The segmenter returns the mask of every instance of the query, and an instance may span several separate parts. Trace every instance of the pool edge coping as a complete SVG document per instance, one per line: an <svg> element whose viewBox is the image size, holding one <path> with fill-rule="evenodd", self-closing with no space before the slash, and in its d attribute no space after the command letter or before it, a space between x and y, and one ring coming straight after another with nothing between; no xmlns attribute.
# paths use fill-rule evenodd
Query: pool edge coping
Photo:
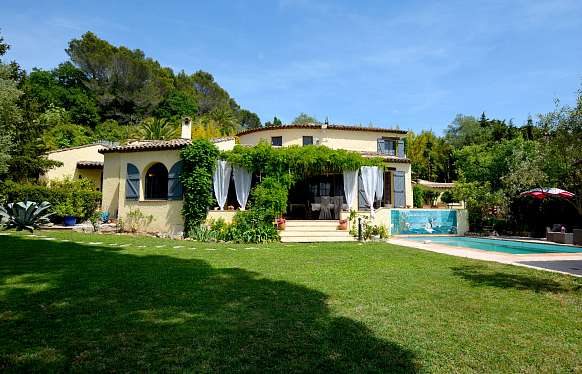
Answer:
<svg viewBox="0 0 582 374"><path fill-rule="evenodd" d="M557 270L549 269L521 263L519 261L546 261L569 260L578 260L582 261L582 253L563 253L541 254L511 254L502 252L488 251L466 247L449 246L441 243L425 243L392 237L388 242L392 244L448 255L472 259L477 260L494 262L511 265L526 267L533 269L558 273L580 278L582 275L574 274Z"/></svg>

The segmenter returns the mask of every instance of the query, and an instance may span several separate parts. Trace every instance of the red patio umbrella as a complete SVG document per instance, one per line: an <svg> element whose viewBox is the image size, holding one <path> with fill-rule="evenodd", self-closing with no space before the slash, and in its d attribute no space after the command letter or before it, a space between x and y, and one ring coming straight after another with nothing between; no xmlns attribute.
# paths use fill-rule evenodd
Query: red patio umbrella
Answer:
<svg viewBox="0 0 582 374"><path fill-rule="evenodd" d="M568 191L562 189L556 188L535 188L521 193L520 196L532 196L541 199L548 197L559 197L567 199L574 197L574 194Z"/></svg>

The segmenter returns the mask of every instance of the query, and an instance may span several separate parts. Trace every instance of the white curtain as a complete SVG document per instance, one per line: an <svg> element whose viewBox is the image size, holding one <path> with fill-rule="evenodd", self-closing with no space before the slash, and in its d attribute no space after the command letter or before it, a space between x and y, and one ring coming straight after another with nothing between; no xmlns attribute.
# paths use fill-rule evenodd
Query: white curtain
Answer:
<svg viewBox="0 0 582 374"><path fill-rule="evenodd" d="M351 210L357 190L357 183L358 173L357 169L352 171L343 171L343 175L344 191L348 208Z"/></svg>
<svg viewBox="0 0 582 374"><path fill-rule="evenodd" d="M375 218L375 214L373 205L377 187L378 181L378 167L372 166L363 166L360 170L362 179L362 183L364 190L364 197L366 201L370 207L370 216L372 220Z"/></svg>
<svg viewBox="0 0 582 374"><path fill-rule="evenodd" d="M375 192L375 196L376 200L382 200L384 191L384 170L382 167L378 167L378 176L376 188Z"/></svg>
<svg viewBox="0 0 582 374"><path fill-rule="evenodd" d="M219 206L221 210L224 210L224 206L226 202L230 180L231 173L232 169L230 164L223 160L217 160L216 167L213 176L213 183L215 195Z"/></svg>
<svg viewBox="0 0 582 374"><path fill-rule="evenodd" d="M233 170L233 174L235 186L237 200L240 206L241 210L245 210L245 207L248 199L251 186L252 176L250 172L243 168L239 166L234 166Z"/></svg>

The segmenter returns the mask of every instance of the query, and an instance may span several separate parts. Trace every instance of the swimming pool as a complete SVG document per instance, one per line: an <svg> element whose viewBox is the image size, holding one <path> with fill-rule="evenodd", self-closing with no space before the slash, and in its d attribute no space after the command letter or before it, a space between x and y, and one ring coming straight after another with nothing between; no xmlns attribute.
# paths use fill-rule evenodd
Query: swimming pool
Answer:
<svg viewBox="0 0 582 374"><path fill-rule="evenodd" d="M463 247L476 249L514 254L536 254L559 253L582 253L582 247L575 247L558 245L541 243L536 243L497 239L485 238L445 236L415 236L413 237L406 237L402 239L422 242L429 241L434 243L457 247Z"/></svg>

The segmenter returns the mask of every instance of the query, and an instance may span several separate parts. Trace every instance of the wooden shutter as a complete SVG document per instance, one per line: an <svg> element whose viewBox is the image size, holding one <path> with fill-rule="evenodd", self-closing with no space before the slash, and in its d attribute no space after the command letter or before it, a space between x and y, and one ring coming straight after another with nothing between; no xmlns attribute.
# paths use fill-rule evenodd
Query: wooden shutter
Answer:
<svg viewBox="0 0 582 374"><path fill-rule="evenodd" d="M377 152L383 154L385 150L385 140L382 138L378 138L377 141Z"/></svg>
<svg viewBox="0 0 582 374"><path fill-rule="evenodd" d="M181 200L183 195L183 188L179 178L182 171L182 161L178 161L173 165L168 174L168 200Z"/></svg>
<svg viewBox="0 0 582 374"><path fill-rule="evenodd" d="M406 204L405 180L405 173L402 171L394 171L394 208L404 208Z"/></svg>
<svg viewBox="0 0 582 374"><path fill-rule="evenodd" d="M134 165L128 162L127 166L126 187L125 196L127 200L136 200L139 198L140 182L140 174L138 168Z"/></svg>
<svg viewBox="0 0 582 374"><path fill-rule="evenodd" d="M402 139L398 141L398 157L403 158L405 157L405 151L404 140Z"/></svg>

